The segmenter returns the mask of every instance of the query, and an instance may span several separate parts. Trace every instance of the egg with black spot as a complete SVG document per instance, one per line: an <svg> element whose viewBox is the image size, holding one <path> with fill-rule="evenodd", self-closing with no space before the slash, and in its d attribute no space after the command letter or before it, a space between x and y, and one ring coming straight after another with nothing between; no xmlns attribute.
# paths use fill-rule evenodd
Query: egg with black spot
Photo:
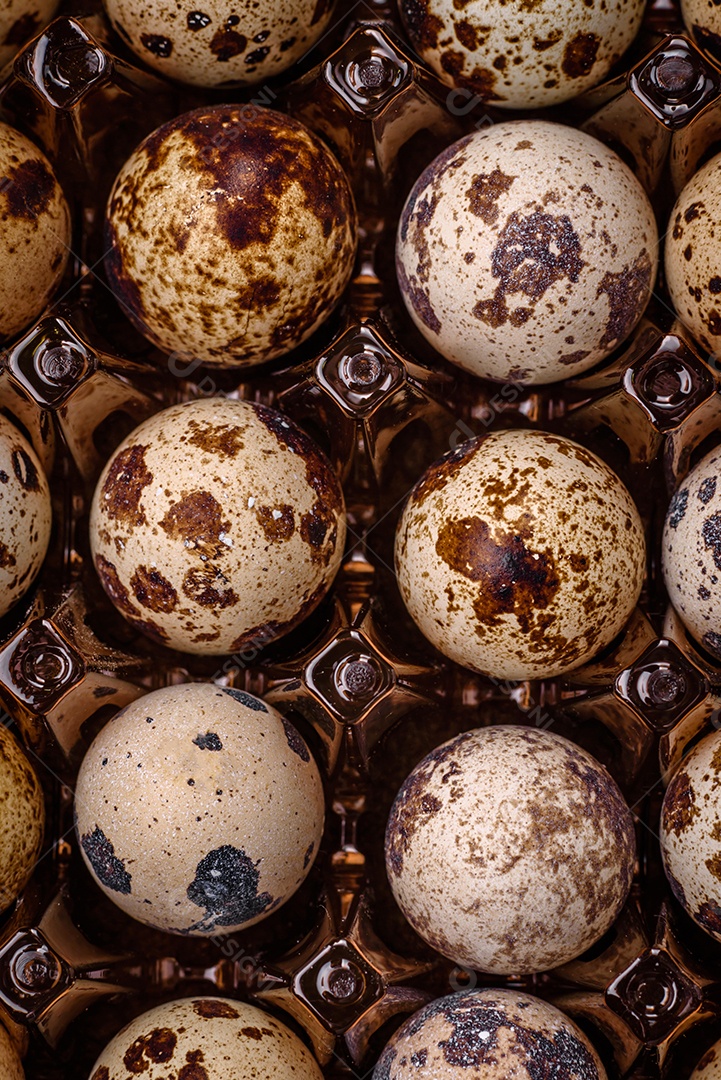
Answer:
<svg viewBox="0 0 721 1080"><path fill-rule="evenodd" d="M662 563L664 580L671 603L694 638L717 658L721 658L721 449L717 448L706 455L679 486L672 497L667 511L662 540Z"/></svg>
<svg viewBox="0 0 721 1080"><path fill-rule="evenodd" d="M25 1080L24 1072L20 1058L16 1048L5 1028L0 1022L0 1074L4 1080Z"/></svg>
<svg viewBox="0 0 721 1080"><path fill-rule="evenodd" d="M252 926L280 907L294 894L309 872L321 841L324 818L323 788L318 768L298 730L272 707L245 691L200 682L160 689L142 697L117 714L98 734L84 757L75 790L76 830L85 865L99 886L123 912L155 929L192 936L211 936Z"/></svg>
<svg viewBox="0 0 721 1080"><path fill-rule="evenodd" d="M248 367L282 355L306 339L330 314L351 278L355 253L357 228L355 204L345 173L326 145L300 123L274 110L243 104L205 107L173 119L148 136L131 155L116 178L107 207L105 267L110 286L126 315L151 342L174 356L176 373L182 373L192 360L220 367Z"/></svg>
<svg viewBox="0 0 721 1080"><path fill-rule="evenodd" d="M635 38L643 20L644 0L504 0L475 0L470 4L461 0L400 0L400 11L410 39L422 58L446 84L460 91L448 99L450 111L466 112L474 98L500 108L524 109L544 107L563 102L600 83Z"/></svg>
<svg viewBox="0 0 721 1080"><path fill-rule="evenodd" d="M0 68L4 67L18 52L20 48L36 35L50 20L59 6L59 0L4 0L0 5Z"/></svg>
<svg viewBox="0 0 721 1080"><path fill-rule="evenodd" d="M52 521L52 511L49 487L42 465L29 441L6 417L0 415L0 616L6 614L30 588L40 572L49 544Z"/></svg>
<svg viewBox="0 0 721 1080"><path fill-rule="evenodd" d="M514 383L550 383L577 375L604 359L631 334L646 308L656 276L658 238L653 209L639 181L615 153L587 133L538 119L500 123L466 136L444 150L418 178L403 208L396 241L397 274L404 303L421 334L447 359L477 376Z"/></svg>
<svg viewBox="0 0 721 1080"><path fill-rule="evenodd" d="M486 1080L509 1080L516 1077L546 1077L561 1080L607 1080L607 1075L589 1039L564 1013L548 1003L526 993L495 988L466 990L432 1001L404 1023L388 1043L375 1068L372 1080L462 1080L469 1072Z"/></svg>
<svg viewBox="0 0 721 1080"><path fill-rule="evenodd" d="M149 1010L126 1025L104 1049L92 1070L90 1080L133 1080L141 1072L145 1080L168 1080L169 1072L180 1080L321 1080L322 1073L315 1058L303 1043L286 1025L257 1007L243 1002L221 997L199 997L170 1001Z"/></svg>
<svg viewBox="0 0 721 1080"><path fill-rule="evenodd" d="M0 913L9 908L16 900L30 879L41 852L44 830L45 815L43 793L36 773L14 736L4 725L0 724Z"/></svg>
<svg viewBox="0 0 721 1080"><path fill-rule="evenodd" d="M721 348L721 275L718 270L721 260L721 238L716 230L721 210L721 154L717 154L695 173L681 192L671 214L666 234L664 264L667 285L674 307L685 326L707 350L716 354Z"/></svg>
<svg viewBox="0 0 721 1080"><path fill-rule="evenodd" d="M635 836L632 816L614 780L593 756L566 739L545 730L499 725L463 733L429 753L407 777L396 798L388 820L385 843L386 872L395 898L409 923L430 946L455 963L495 974L524 974L558 967L583 953L602 937L622 910L631 886L635 863Z"/></svg>
<svg viewBox="0 0 721 1080"><path fill-rule="evenodd" d="M645 538L637 508L621 480L600 458L572 441L550 433L522 429L496 432L469 441L431 466L409 494L396 534L395 559L400 592L412 617L429 641L451 660L490 677L515 680L557 677L592 659L623 629L638 599L645 575Z"/></svg>
<svg viewBox="0 0 721 1080"><path fill-rule="evenodd" d="M717 64L721 61L721 9L715 0L681 0L681 13L688 33L693 38L700 48L710 54Z"/></svg>
<svg viewBox="0 0 721 1080"><path fill-rule="evenodd" d="M70 214L66 200L49 162L42 152L24 135L5 124L0 123L0 216L3 222L0 237L0 343L15 335L41 314L62 279L70 252Z"/></svg>
<svg viewBox="0 0 721 1080"><path fill-rule="evenodd" d="M699 1061L689 1080L721 1080L721 1041L718 1041L711 1047L706 1052Z"/></svg>
<svg viewBox="0 0 721 1080"><path fill-rule="evenodd" d="M258 404L222 398L205 398L170 407L145 421L118 447L99 478L90 510L90 543L96 571L112 603L134 627L162 644L190 653L220 654L252 649L256 651L290 631L311 613L329 589L342 558L346 528L342 489L328 461L307 435L281 413Z"/></svg>
<svg viewBox="0 0 721 1080"><path fill-rule="evenodd" d="M104 0L105 9L116 31L142 61L167 77L197 86L223 88L256 84L272 78L287 70L316 43L328 29L335 5L333 0L241 0L231 6L218 0L190 0L184 7L162 0L149 6L134 0ZM265 86L262 92L263 100L273 100L275 95Z"/></svg>

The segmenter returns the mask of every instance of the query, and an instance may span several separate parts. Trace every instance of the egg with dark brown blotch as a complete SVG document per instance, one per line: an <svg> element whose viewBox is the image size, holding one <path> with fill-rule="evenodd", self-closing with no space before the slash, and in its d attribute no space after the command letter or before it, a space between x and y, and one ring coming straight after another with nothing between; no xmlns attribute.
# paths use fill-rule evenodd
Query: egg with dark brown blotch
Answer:
<svg viewBox="0 0 721 1080"><path fill-rule="evenodd" d="M173 406L146 420L120 444L100 476L91 507L90 540L95 569L112 603L133 626L160 643L189 653L220 654L259 649L294 629L317 606L329 589L343 556L346 527L343 493L329 462L306 434L279 412L254 403L210 397Z"/></svg>
<svg viewBox="0 0 721 1080"><path fill-rule="evenodd" d="M407 777L396 798L388 820L385 844L386 868L393 894L409 923L430 946L455 963L496 974L524 974L558 967L583 953L602 937L618 916L628 896L635 866L635 836L632 816L613 778L591 755L568 740L544 730L499 725L463 733L429 753Z"/></svg>
<svg viewBox="0 0 721 1080"><path fill-rule="evenodd" d="M606 1080L607 1075L589 1039L567 1016L549 1003L519 991L495 988L466 990L432 1001L404 1023L388 1043L375 1068L372 1080L462 1080L469 1072L486 1080L521 1080L527 1078L570 1080Z"/></svg>
<svg viewBox="0 0 721 1080"><path fill-rule="evenodd" d="M220 367L247 367L282 355L306 339L329 315L350 280L355 255L357 226L354 199L342 168L324 143L300 123L276 111L245 104L201 108L171 120L145 139L122 167L112 190L107 208L105 266L110 286L126 315L158 348L177 355L175 364L193 360Z"/></svg>
<svg viewBox="0 0 721 1080"><path fill-rule="evenodd" d="M718 1041L704 1053L688 1080L721 1080L721 1041Z"/></svg>
<svg viewBox="0 0 721 1080"><path fill-rule="evenodd" d="M49 486L41 463L29 441L6 417L0 415L0 616L4 615L24 596L39 574L49 545L52 523L52 510Z"/></svg>
<svg viewBox="0 0 721 1080"><path fill-rule="evenodd" d="M50 20L59 6L59 0L3 0L0 4L0 68L4 67L18 52L20 48L36 35Z"/></svg>
<svg viewBox="0 0 721 1080"><path fill-rule="evenodd" d="M500 0L416 0L400 0L400 11L409 36L420 56L447 85L457 88L459 93L448 97L448 109L465 114L474 101L483 101L497 107L519 109L544 107L563 102L600 83L635 38L643 20L644 0Z"/></svg>
<svg viewBox="0 0 721 1080"><path fill-rule="evenodd" d="M328 29L335 5L333 0L240 0L231 6L218 0L197 0L182 7L164 0L147 5L134 0L104 0L105 9L116 31L141 60L164 75L195 86L226 87L256 84L279 75L293 65ZM277 96L267 87L263 87L262 99L269 102Z"/></svg>
<svg viewBox="0 0 721 1080"><path fill-rule="evenodd" d="M20 1058L14 1044L6 1030L0 1022L0 1076L5 1080L25 1080L25 1076Z"/></svg>
<svg viewBox="0 0 721 1080"><path fill-rule="evenodd" d="M605 648L623 628L637 602L645 575L645 542L642 524L633 500L617 475L598 457L572 441L550 433L522 429L496 432L469 441L431 466L409 494L396 534L395 557L400 592L414 621L434 646L455 662L491 677L511 680L552 678L573 670Z"/></svg>
<svg viewBox="0 0 721 1080"><path fill-rule="evenodd" d="M24 135L5 124L0 123L0 216L3 220L0 235L0 342L15 335L41 314L62 278L70 252L70 215L67 203L49 162L42 152Z"/></svg>
<svg viewBox="0 0 721 1080"><path fill-rule="evenodd" d="M218 997L200 997L170 1001L145 1012L123 1028L104 1049L94 1066L89 1080L133 1080L141 1073L144 1080L169 1080L169 1075L180 1080L322 1080L322 1073L313 1055L293 1032L281 1022L258 1007L240 1001Z"/></svg>
<svg viewBox="0 0 721 1080"><path fill-rule="evenodd" d="M637 178L613 151L588 134L562 125L536 119L501 123L468 135L448 147L426 168L414 185L401 215L396 242L396 266L401 293L408 312L423 336L447 359L479 377L524 384L551 383L577 375L605 358L630 335L646 308L656 276L658 237L653 209Z"/></svg>
<svg viewBox="0 0 721 1080"><path fill-rule="evenodd" d="M721 8L715 0L681 0L681 12L686 29L701 49L709 53L717 63L721 62Z"/></svg>
<svg viewBox="0 0 721 1080"><path fill-rule="evenodd" d="M97 735L83 761L76 786L76 831L86 866L108 897L128 915L159 930L194 936L210 936L254 925L287 901L303 882L311 868L321 840L324 817L324 796L319 771L302 737L291 723L260 699L240 690L197 683L167 687L146 695L117 714Z"/></svg>
<svg viewBox="0 0 721 1080"><path fill-rule="evenodd" d="M0 723L0 913L11 906L28 883L40 854L43 839L45 815L42 789L35 771L12 733Z"/></svg>

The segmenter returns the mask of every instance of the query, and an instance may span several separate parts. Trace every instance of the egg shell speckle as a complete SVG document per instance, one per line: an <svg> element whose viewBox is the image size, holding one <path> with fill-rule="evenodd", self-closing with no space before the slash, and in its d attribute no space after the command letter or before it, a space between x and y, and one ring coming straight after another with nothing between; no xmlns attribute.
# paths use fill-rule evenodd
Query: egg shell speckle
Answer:
<svg viewBox="0 0 721 1080"><path fill-rule="evenodd" d="M48 23L59 6L59 0L3 0L0 4L0 68L5 66L16 54L23 45L37 34L41 27Z"/></svg>
<svg viewBox="0 0 721 1080"><path fill-rule="evenodd" d="M0 342L14 335L40 314L62 278L69 255L70 233L70 213L62 191L47 159L31 141L8 125L0 123L0 216L2 223L0 234Z"/></svg>
<svg viewBox="0 0 721 1080"><path fill-rule="evenodd" d="M168 1080L169 1071L180 1080L322 1080L322 1074L315 1059L299 1038L283 1024L260 1009L239 1001L214 997L172 1001L150 1010L127 1025L107 1046L96 1063L89 1080L133 1080L141 1072L144 1080Z"/></svg>
<svg viewBox="0 0 721 1080"><path fill-rule="evenodd" d="M327 30L335 6L332 0L240 0L231 7L217 0L203 0L197 3L189 2L183 7L163 0L149 4L141 0L105 0L105 8L116 31L143 61L166 76L198 86L221 87L255 84L278 75L295 63Z"/></svg>
<svg viewBox="0 0 721 1080"><path fill-rule="evenodd" d="M141 424L118 448L99 479L91 508L90 539L96 569L108 596L131 624L162 643L188 652L218 654L264 645L288 632L310 613L329 589L342 557L346 531L343 493L328 461L307 436L281 413L252 403L217 398L198 400L166 409Z"/></svg>
<svg viewBox="0 0 721 1080"><path fill-rule="evenodd" d="M0 724L0 912L6 910L16 899L28 881L40 854L43 838L45 818L43 794L37 775L11 732Z"/></svg>
<svg viewBox="0 0 721 1080"><path fill-rule="evenodd" d="M0 415L0 615L7 613L32 585L42 566L49 543L52 521L52 510L48 482L41 464L29 442L9 420Z"/></svg>
<svg viewBox="0 0 721 1080"><path fill-rule="evenodd" d="M458 105L465 105L471 94L500 108L534 108L560 103L600 83L633 40L641 25L645 0L499 0L449 0L400 0L400 9L407 32L422 58L446 84L466 91Z"/></svg>
<svg viewBox="0 0 721 1080"><path fill-rule="evenodd" d="M423 633L442 653L466 667L498 678L519 679L552 677L574 669L610 643L626 622L638 598L645 572L645 545L642 525L632 498L618 477L595 455L567 439L544 432L518 430L493 433L465 443L431 467L412 490L397 529L395 555L399 586L408 610Z"/></svg>
<svg viewBox="0 0 721 1080"><path fill-rule="evenodd" d="M693 636L712 654L721 659L721 448L708 453L695 467L672 496L666 516L662 542L662 557L664 581L672 604Z"/></svg>
<svg viewBox="0 0 721 1080"><path fill-rule="evenodd" d="M24 1074L21 1061L14 1045L4 1027L0 1023L0 1076L5 1080L24 1080Z"/></svg>
<svg viewBox="0 0 721 1080"><path fill-rule="evenodd" d="M721 732L713 732L692 749L674 774L665 793L661 817L660 836L664 868L675 896L693 919L714 938L721 941L721 796Z"/></svg>
<svg viewBox="0 0 721 1080"><path fill-rule="evenodd" d="M555 1007L528 994L500 989L484 989L459 992L433 1001L409 1019L392 1038L380 1058L373 1075L373 1080L460 1080L468 1071L487 1080L506 1080L531 1078L561 1080L606 1080L606 1073L588 1039L573 1022Z"/></svg>
<svg viewBox="0 0 721 1080"><path fill-rule="evenodd" d="M544 384L576 375L602 360L630 334L646 307L657 271L657 231L652 207L638 180L616 154L585 133L555 123L525 120L502 123L467 136L446 149L422 173L409 196L399 222L395 262L404 303L420 331L443 356L474 374L491 379Z"/></svg>
<svg viewBox="0 0 721 1080"><path fill-rule="evenodd" d="M107 207L105 267L111 287L132 323L161 349L221 367L247 367L283 354L301 342L329 315L351 277L356 243L356 210L346 175L324 143L297 121L273 110L245 105L221 105L188 112L160 127L141 143L118 173Z"/></svg>
<svg viewBox="0 0 721 1080"><path fill-rule="evenodd" d="M590 754L563 738L546 731L501 725L461 734L430 753L409 775L395 800L386 829L386 869L395 898L408 921L427 943L454 962L496 974L536 972L556 967L580 955L604 934L622 909L631 885L635 859L633 819L614 780Z"/></svg>
<svg viewBox="0 0 721 1080"><path fill-rule="evenodd" d="M100 731L84 758L76 788L76 829L86 864L102 889L124 912L156 929L203 937L253 925L290 898L308 874L320 842L324 817L323 789L317 766L298 731L270 706L242 691L197 683L156 690L123 710Z"/></svg>
<svg viewBox="0 0 721 1080"><path fill-rule="evenodd" d="M710 53L717 63L721 60L721 9L715 0L681 0L681 13L688 32L702 49Z"/></svg>
<svg viewBox="0 0 721 1080"><path fill-rule="evenodd" d="M721 1080L721 1041L719 1041L706 1052L699 1061L689 1080Z"/></svg>

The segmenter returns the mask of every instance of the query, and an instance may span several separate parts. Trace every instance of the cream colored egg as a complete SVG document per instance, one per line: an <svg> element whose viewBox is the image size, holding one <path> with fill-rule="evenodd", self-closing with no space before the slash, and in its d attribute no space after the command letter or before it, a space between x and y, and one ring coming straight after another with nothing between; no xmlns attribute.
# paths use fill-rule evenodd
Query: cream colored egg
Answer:
<svg viewBox="0 0 721 1080"><path fill-rule="evenodd" d="M190 0L183 6L165 1L150 4L141 0L104 0L107 12L116 31L145 63L171 78L198 86L221 87L256 84L279 75L296 62L327 30L333 14L334 0L241 0L229 3L216 0Z"/></svg>
<svg viewBox="0 0 721 1080"><path fill-rule="evenodd" d="M21 1061L13 1043L4 1027L0 1023L0 1076L5 1080L24 1080L24 1073Z"/></svg>
<svg viewBox="0 0 721 1080"><path fill-rule="evenodd" d="M17 898L29 880L40 855L43 838L45 819L43 794L37 775L15 738L5 726L0 725L0 912L6 910Z"/></svg>
<svg viewBox="0 0 721 1080"><path fill-rule="evenodd" d="M42 566L49 543L52 521L52 510L48 483L41 464L30 443L8 419L0 414L0 615L6 614L27 591L35 580Z"/></svg>
<svg viewBox="0 0 721 1080"><path fill-rule="evenodd" d="M721 448L708 453L695 467L673 495L667 512L662 543L662 559L664 580L672 604L693 636L712 654L721 658Z"/></svg>
<svg viewBox="0 0 721 1080"><path fill-rule="evenodd" d="M48 160L30 140L6 124L0 124L0 217L2 224L0 235L0 341L15 335L41 313L62 278L69 255L70 233L70 215L66 201Z"/></svg>
<svg viewBox="0 0 721 1080"><path fill-rule="evenodd" d="M694 921L721 942L721 837L719 827L721 815L721 732L716 731L701 741L683 760L666 790L661 816L660 835L664 866L672 891Z"/></svg>
<svg viewBox="0 0 721 1080"><path fill-rule="evenodd" d="M4 67L16 54L23 45L37 34L50 20L59 6L59 0L1 0L0 5L0 68Z"/></svg>
<svg viewBox="0 0 721 1080"><path fill-rule="evenodd" d="M687 31L694 39L700 48L710 53L717 63L721 60L721 8L715 0L681 0L681 12Z"/></svg>
<svg viewBox="0 0 721 1080"><path fill-rule="evenodd" d="M614 780L589 753L553 733L520 727L494 726L461 734L430 753L408 776L395 800L386 830L386 868L393 893L407 920L427 943L454 962L497 974L521 974L554 968L575 958L599 940L620 913L631 887L635 858L633 819Z"/></svg>
<svg viewBox="0 0 721 1080"><path fill-rule="evenodd" d="M433 1001L409 1019L391 1039L376 1065L372 1080L462 1080L469 1073L485 1080L553 1080L606 1080L607 1074L587 1037L567 1016L548 1003L525 993L494 988L463 991Z"/></svg>
<svg viewBox="0 0 721 1080"><path fill-rule="evenodd" d="M549 678L568 672L593 657L621 631L637 602L645 573L645 544L641 521L633 501L619 478L597 456L567 439L544 432L517 430L497 432L469 441L431 466L408 497L396 534L395 559L400 590L411 616L432 644L455 662L493 677L510 679Z"/></svg>
<svg viewBox="0 0 721 1080"><path fill-rule="evenodd" d="M218 654L264 645L298 625L325 595L339 567L345 540L345 513L341 488L326 458L303 432L279 412L246 402L213 397L170 407L141 424L118 448L99 479L91 507L90 540L96 570L110 599L131 624L163 644L188 652Z"/></svg>
<svg viewBox="0 0 721 1080"><path fill-rule="evenodd" d="M719 1041L704 1054L697 1065L689 1080L721 1080L721 1041Z"/></svg>
<svg viewBox="0 0 721 1080"><path fill-rule="evenodd" d="M112 289L128 317L160 349L221 367L247 367L283 354L307 338L330 313L351 277L356 243L356 210L346 175L323 142L298 122L278 112L246 104L208 107L174 118L143 141L120 170L108 202L106 271Z"/></svg>
<svg viewBox="0 0 721 1080"><path fill-rule="evenodd" d="M684 187L673 209L666 234L664 263L666 279L673 304L682 322L707 350L713 353L721 352L721 234L718 230L718 222L721 211L721 153L703 166Z"/></svg>
<svg viewBox="0 0 721 1080"><path fill-rule="evenodd" d="M94 1066L90 1080L134 1080L139 1073L146 1080L169 1080L169 1074L179 1080L322 1080L322 1074L314 1057L297 1036L283 1024L260 1009L242 1002L218 997L203 997L171 1001L150 1010L127 1025L107 1046Z"/></svg>
<svg viewBox="0 0 721 1080"><path fill-rule="evenodd" d="M237 930L258 922L288 900L307 876L321 840L324 816L323 789L318 769L302 737L288 721L258 698L238 690L197 683L170 687L149 693L117 714L99 733L84 758L76 786L76 830L87 867L106 894L128 915L159 930L204 937Z"/></svg>
<svg viewBox="0 0 721 1080"><path fill-rule="evenodd" d="M404 303L419 330L443 356L475 375L498 380L526 383L548 383L574 376L602 360L627 338L643 314L656 276L658 239L653 209L638 180L616 154L588 134L554 123L527 120L502 123L466 136L442 152L420 176L406 202L399 224L395 262Z"/></svg>
<svg viewBox="0 0 721 1080"><path fill-rule="evenodd" d="M407 32L420 56L447 85L460 88L463 94L449 98L449 107L463 108L472 96L498 107L520 109L546 106L565 101L600 83L633 40L640 27L644 10L643 0L500 0L400 0L400 9Z"/></svg>

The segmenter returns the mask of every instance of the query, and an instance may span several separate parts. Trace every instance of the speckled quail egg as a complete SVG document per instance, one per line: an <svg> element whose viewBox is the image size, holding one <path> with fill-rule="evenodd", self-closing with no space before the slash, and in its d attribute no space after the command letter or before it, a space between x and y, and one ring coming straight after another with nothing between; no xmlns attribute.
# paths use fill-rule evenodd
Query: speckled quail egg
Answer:
<svg viewBox="0 0 721 1080"><path fill-rule="evenodd" d="M333 13L334 0L239 0L235 3L205 0L200 5L189 2L184 7L166 1L147 5L134 0L104 0L106 10L116 31L145 63L171 78L199 86L222 87L255 84L280 74L297 61L326 32Z"/></svg>
<svg viewBox="0 0 721 1080"><path fill-rule="evenodd" d="M431 466L410 493L396 532L395 558L399 587L410 614L426 637L447 657L480 673L507 679L550 678L567 672L593 657L621 631L638 599L645 571L645 543L641 520L629 493L614 472L594 454L567 439L537 430L498 431L469 441Z"/></svg>
<svg viewBox="0 0 721 1080"><path fill-rule="evenodd" d="M42 566L48 546L51 531L52 513L49 486L42 466L30 443L6 417L0 415L0 615L4 615L25 594L36 578Z"/></svg>
<svg viewBox="0 0 721 1080"><path fill-rule="evenodd" d="M636 36L643 17L645 0L501 0L431 0L400 0L400 9L407 32L421 57L445 83L466 92L449 100L449 107L460 109L472 96L502 108L529 108L547 106L565 101L600 83Z"/></svg>
<svg viewBox="0 0 721 1080"><path fill-rule="evenodd" d="M672 301L681 320L691 332L711 353L721 351L721 277L718 270L721 259L721 233L717 232L719 216L721 212L721 153L701 168L684 187L673 209L666 234L664 263L667 284Z"/></svg>
<svg viewBox="0 0 721 1080"><path fill-rule="evenodd" d="M607 1074L586 1036L568 1017L548 1003L525 993L495 988L463 991L433 1001L410 1018L391 1039L376 1065L372 1080L461 1080L469 1071L485 1080L516 1080L547 1077L562 1080L606 1080Z"/></svg>
<svg viewBox="0 0 721 1080"><path fill-rule="evenodd" d="M15 55L23 45L37 34L41 28L49 22L59 5L59 0L3 0L0 4L0 68L4 67Z"/></svg>
<svg viewBox="0 0 721 1080"><path fill-rule="evenodd" d="M221 367L245 367L279 356L303 341L330 313L351 277L356 243L356 211L346 175L324 143L297 121L275 111L246 105L226 105L198 109L170 121L145 139L122 167L110 196L107 215L105 268L112 289L130 320L160 349Z"/></svg>
<svg viewBox="0 0 721 1080"><path fill-rule="evenodd" d="M689 1080L721 1080L721 1040L715 1044L702 1056L697 1065Z"/></svg>
<svg viewBox="0 0 721 1080"><path fill-rule="evenodd" d="M315 608L330 587L343 553L346 526L342 490L326 458L303 432L279 412L248 402L215 398L203 399L168 408L144 422L120 445L101 475L93 498L90 521L90 538L95 567L109 598L130 623L162 644L188 652L214 654L234 652L260 641L265 644L294 628Z"/></svg>
<svg viewBox="0 0 721 1080"><path fill-rule="evenodd" d="M69 254L70 232L70 215L66 201L48 160L30 140L7 125L0 123L0 217L2 224L0 235L0 342L15 335L40 314L62 278Z"/></svg>
<svg viewBox="0 0 721 1080"><path fill-rule="evenodd" d="M694 921L715 938L721 942L721 794L721 732L717 731L706 737L690 751L673 776L665 794L661 816L660 835L664 867L673 893Z"/></svg>
<svg viewBox="0 0 721 1080"><path fill-rule="evenodd" d="M681 12L687 31L694 39L700 48L710 53L717 61L721 60L721 8L716 0L681 0Z"/></svg>
<svg viewBox="0 0 721 1080"><path fill-rule="evenodd" d="M76 787L76 829L85 862L101 889L128 915L157 929L198 937L228 932L255 924L286 901L306 878L321 840L324 816L323 790L318 769L301 735L277 711L249 693L208 684L188 684L168 687L148 694L118 713L99 733L83 760Z"/></svg>
<svg viewBox="0 0 721 1080"><path fill-rule="evenodd" d="M24 1080L24 1073L21 1061L17 1051L5 1028L0 1023L0 1074L4 1080Z"/></svg>
<svg viewBox="0 0 721 1080"><path fill-rule="evenodd" d="M257 1007L238 1001L216 997L171 1001L150 1010L127 1025L107 1046L94 1066L90 1080L133 1080L141 1072L144 1080L168 1080L169 1071L180 1080L322 1080L322 1074L314 1057L297 1036L283 1024Z"/></svg>
<svg viewBox="0 0 721 1080"><path fill-rule="evenodd" d="M721 447L704 456L673 495L667 512L662 543L663 574L670 600L691 633L709 652L721 659Z"/></svg>
<svg viewBox="0 0 721 1080"><path fill-rule="evenodd" d="M448 147L426 168L411 191L400 218L396 247L396 267L403 300L418 329L443 356L474 374L491 379L529 383L549 383L579 374L609 355L631 333L646 307L657 270L657 231L652 207L638 180L616 154L588 134L555 123L530 120L503 123L470 134Z"/></svg>
<svg viewBox="0 0 721 1080"><path fill-rule="evenodd" d="M393 893L406 919L429 945L454 962L496 974L537 972L564 964L593 945L609 928L626 902L636 858L632 816L614 780L589 753L550 731L499 725L461 734L428 754L407 777L394 802L386 829L386 869Z"/></svg>
<svg viewBox="0 0 721 1080"><path fill-rule="evenodd" d="M45 816L42 790L36 774L12 733L4 726L0 724L0 912L6 910L17 898L29 880L40 853L43 837Z"/></svg>

